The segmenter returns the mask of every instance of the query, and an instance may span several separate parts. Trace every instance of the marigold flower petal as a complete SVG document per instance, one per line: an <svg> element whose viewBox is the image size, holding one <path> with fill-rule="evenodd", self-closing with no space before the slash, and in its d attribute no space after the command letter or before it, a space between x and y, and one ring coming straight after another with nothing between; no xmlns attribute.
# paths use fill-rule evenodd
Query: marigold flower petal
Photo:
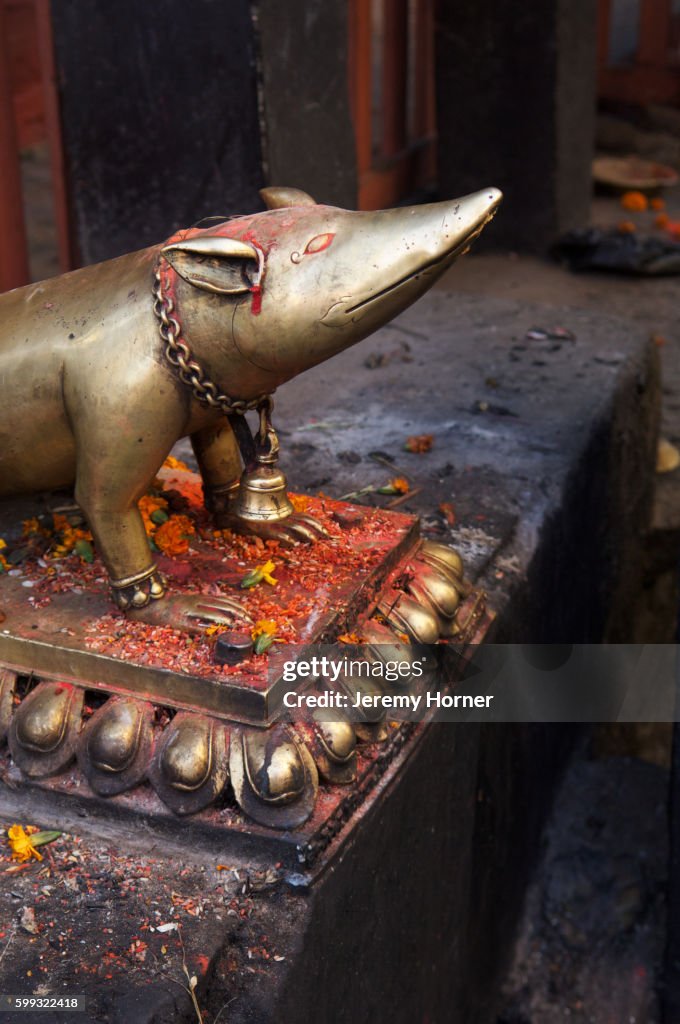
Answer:
<svg viewBox="0 0 680 1024"><path fill-rule="evenodd" d="M164 468L188 471L189 469L186 463L178 459L171 455L169 455L165 460L163 464Z"/></svg>
<svg viewBox="0 0 680 1024"><path fill-rule="evenodd" d="M252 639L255 640L258 636L265 635L275 636L277 629L277 624L274 620L268 619L263 619L256 622L251 632Z"/></svg>
<svg viewBox="0 0 680 1024"><path fill-rule="evenodd" d="M629 211L636 212L641 212L647 210L649 202L646 196L641 191L628 191L621 196L620 203L623 208Z"/></svg>
<svg viewBox="0 0 680 1024"><path fill-rule="evenodd" d="M404 446L405 450L414 453L426 453L432 448L433 442L433 435L427 434L421 435L414 435L407 438Z"/></svg>
<svg viewBox="0 0 680 1024"><path fill-rule="evenodd" d="M288 496L295 512L300 513L306 512L309 506L310 499L307 495L289 494Z"/></svg>
<svg viewBox="0 0 680 1024"><path fill-rule="evenodd" d="M184 554L189 548L189 537L195 533L194 525L186 515L173 515L156 529L153 538L155 544L160 551L169 556Z"/></svg>
<svg viewBox="0 0 680 1024"><path fill-rule="evenodd" d="M16 860L21 863L29 860L33 855L37 860L42 861L42 856L34 846L30 836L21 825L15 824L7 830L8 842L12 851L12 859Z"/></svg>

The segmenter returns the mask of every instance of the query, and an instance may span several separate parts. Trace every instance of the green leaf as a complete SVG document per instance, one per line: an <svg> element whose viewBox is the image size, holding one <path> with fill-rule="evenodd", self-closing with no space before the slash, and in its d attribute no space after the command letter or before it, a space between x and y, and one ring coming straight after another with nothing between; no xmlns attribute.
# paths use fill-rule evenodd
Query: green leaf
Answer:
<svg viewBox="0 0 680 1024"><path fill-rule="evenodd" d="M258 568L247 573L243 578L240 584L241 589L248 589L254 587L262 581L263 577L261 572Z"/></svg>
<svg viewBox="0 0 680 1024"><path fill-rule="evenodd" d="M54 841L63 835L63 831L53 830L44 830L31 835L30 838L32 845L37 846L46 845Z"/></svg>
<svg viewBox="0 0 680 1024"><path fill-rule="evenodd" d="M163 509L158 508L151 513L150 518L153 523L157 525L161 525L168 521L169 517L168 513Z"/></svg>
<svg viewBox="0 0 680 1024"><path fill-rule="evenodd" d="M257 655L264 653L271 647L274 641L274 635L267 633L262 633L257 636L254 645L254 653Z"/></svg>
<svg viewBox="0 0 680 1024"><path fill-rule="evenodd" d="M94 560L94 550L91 543L87 540L83 539L78 539L73 548L82 560L87 563L92 563Z"/></svg>

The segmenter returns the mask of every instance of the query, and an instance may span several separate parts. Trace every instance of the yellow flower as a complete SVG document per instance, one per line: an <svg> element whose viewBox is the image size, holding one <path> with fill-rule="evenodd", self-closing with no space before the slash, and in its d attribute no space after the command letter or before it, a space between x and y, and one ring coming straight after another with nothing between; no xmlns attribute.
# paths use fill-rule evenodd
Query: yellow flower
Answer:
<svg viewBox="0 0 680 1024"><path fill-rule="evenodd" d="M252 639L255 640L262 635L275 635L277 628L276 621L264 619L258 621L254 626L251 632Z"/></svg>
<svg viewBox="0 0 680 1024"><path fill-rule="evenodd" d="M271 585L276 585L277 581L271 574L275 569L275 563L269 559L264 565L258 567L258 569L261 573L264 581Z"/></svg>
<svg viewBox="0 0 680 1024"><path fill-rule="evenodd" d="M94 558L94 552L92 546L92 534L88 530L72 526L65 515L58 513L53 513L53 523L54 531L58 536L49 553L50 557L58 559L64 557L75 550L84 562L92 562Z"/></svg>
<svg viewBox="0 0 680 1024"><path fill-rule="evenodd" d="M405 494L409 492L410 488L409 482L406 478L402 477L396 477L390 481L391 484L395 491L401 494Z"/></svg>
<svg viewBox="0 0 680 1024"><path fill-rule="evenodd" d="M260 654L265 653L272 644L274 640L277 629L276 621L263 619L258 621L252 629L251 634L254 644L254 650L255 654Z"/></svg>
<svg viewBox="0 0 680 1024"><path fill-rule="evenodd" d="M408 481L405 477L395 477L390 480L388 484L382 487L378 488L378 493L386 495L399 494L407 494L410 490L410 485Z"/></svg>
<svg viewBox="0 0 680 1024"><path fill-rule="evenodd" d="M293 494L289 494L288 497L295 511L299 513L305 513L308 508L310 499L307 495Z"/></svg>
<svg viewBox="0 0 680 1024"><path fill-rule="evenodd" d="M269 559L268 561L246 574L241 583L241 588L248 589L255 586L264 581L271 585L276 585L277 581L271 574L275 569L275 563Z"/></svg>
<svg viewBox="0 0 680 1024"><path fill-rule="evenodd" d="M8 841L12 851L12 859L22 862L29 860L33 856L41 862L43 858L33 844L30 836L21 825L13 825L7 830Z"/></svg>
<svg viewBox="0 0 680 1024"><path fill-rule="evenodd" d="M183 461L178 459L171 455L169 455L164 462L164 468L188 471L189 467Z"/></svg>

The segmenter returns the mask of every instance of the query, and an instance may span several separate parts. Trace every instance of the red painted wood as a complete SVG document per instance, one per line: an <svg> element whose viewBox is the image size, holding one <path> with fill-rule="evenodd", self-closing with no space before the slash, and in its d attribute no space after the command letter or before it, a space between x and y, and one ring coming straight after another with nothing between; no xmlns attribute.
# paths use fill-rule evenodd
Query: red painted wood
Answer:
<svg viewBox="0 0 680 1024"><path fill-rule="evenodd" d="M649 64L657 68L662 68L667 64L669 47L671 18L671 0L642 0L640 8L639 41L637 59L638 64Z"/></svg>
<svg viewBox="0 0 680 1024"><path fill-rule="evenodd" d="M12 95L4 9L0 6L0 290L4 291L27 283L29 279L28 251L24 223L19 153Z"/></svg>
<svg viewBox="0 0 680 1024"><path fill-rule="evenodd" d="M393 156L403 150L406 144L408 49L408 0L383 0L383 19L382 118L383 126L381 154L387 157Z"/></svg>
<svg viewBox="0 0 680 1024"><path fill-rule="evenodd" d="M598 65L600 69L606 68L608 63L612 0L599 0L597 16L597 43Z"/></svg>
<svg viewBox="0 0 680 1024"><path fill-rule="evenodd" d="M60 271L65 272L77 266L70 223L64 165L59 102L57 89L51 19L50 0L36 0L36 18L38 47L40 58L42 99L46 135L49 147L54 211L56 224Z"/></svg>
<svg viewBox="0 0 680 1024"><path fill-rule="evenodd" d="M349 0L349 85L354 121L359 182L358 206L362 209L374 209L393 205L409 193L433 180L436 171L434 69L434 0L377 0L379 17L373 22L371 15L373 4L368 0ZM380 70L379 95L374 94L374 61ZM409 75L408 59L413 60L414 65ZM409 82L413 93L408 96Z"/></svg>
<svg viewBox="0 0 680 1024"><path fill-rule="evenodd" d="M4 22L5 46L17 129L18 143L20 149L42 141L46 138L42 97L40 61L37 43L35 0L0 0L4 10Z"/></svg>
<svg viewBox="0 0 680 1024"><path fill-rule="evenodd" d="M674 104L680 102L680 54L677 46L678 27L673 20L671 10L671 0L640 0L639 41L635 62L630 67L614 67L609 64L609 47L612 5L612 0L599 0L598 11L598 90L600 97L626 103L641 105L652 103L663 103Z"/></svg>
<svg viewBox="0 0 680 1024"><path fill-rule="evenodd" d="M372 53L371 9L369 0L349 0L349 52L348 56L350 96L353 114L356 145L357 167L360 175L371 166L372 152L371 87Z"/></svg>

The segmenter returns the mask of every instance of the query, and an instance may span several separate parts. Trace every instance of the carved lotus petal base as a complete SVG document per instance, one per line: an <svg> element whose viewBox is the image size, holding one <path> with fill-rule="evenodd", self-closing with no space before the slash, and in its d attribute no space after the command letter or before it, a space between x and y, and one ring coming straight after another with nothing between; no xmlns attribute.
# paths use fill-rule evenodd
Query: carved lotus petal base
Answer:
<svg viewBox="0 0 680 1024"><path fill-rule="evenodd" d="M385 720L374 723L363 722L359 721L354 724L357 740L365 744L383 743L389 735L387 726Z"/></svg>
<svg viewBox="0 0 680 1024"><path fill-rule="evenodd" d="M371 619L363 631L363 653L372 662L382 662L384 666L389 663L403 665L411 664L420 657L419 647L407 641L406 634L398 635L395 631L385 624ZM388 689L401 690L410 688L414 685L415 679L405 671L396 678L382 683Z"/></svg>
<svg viewBox="0 0 680 1024"><path fill-rule="evenodd" d="M462 559L454 549L438 542L422 541L410 564L404 588L410 601L401 600L389 607L384 597L380 610L395 628L401 627L414 639L428 644L435 642L431 640L432 622L436 622L437 639L454 639L462 643L469 639L485 612L484 595L473 589L471 584L464 579ZM419 617L414 605L425 614L425 618Z"/></svg>
<svg viewBox="0 0 680 1024"><path fill-rule="evenodd" d="M0 669L0 744L6 741L12 717L13 705L13 701L17 677L16 673L8 669Z"/></svg>
<svg viewBox="0 0 680 1024"><path fill-rule="evenodd" d="M280 724L268 729L241 728L233 733L230 756L230 771L233 790L238 804L247 815L259 823L276 829L292 829L303 824L313 812L318 788L318 772L313 757L305 744L290 727Z"/></svg>
<svg viewBox="0 0 680 1024"><path fill-rule="evenodd" d="M390 624L399 631L405 632L419 643L428 644L435 644L439 640L440 634L439 619L429 604L403 592L393 590L386 593L381 599L378 606L380 612Z"/></svg>
<svg viewBox="0 0 680 1024"><path fill-rule="evenodd" d="M453 618L460 603L460 593L457 587L443 574L428 566L421 566L408 585L409 592L420 602L429 606L439 620L443 619L448 620Z"/></svg>
<svg viewBox="0 0 680 1024"><path fill-rule="evenodd" d="M197 713L178 712L170 724L166 727L159 740L149 768L149 778L154 789L162 801L175 812L182 815L194 813L211 804L225 788L229 777L229 733L227 727L219 721Z"/></svg>
<svg viewBox="0 0 680 1024"><path fill-rule="evenodd" d="M452 547L436 542L426 540L422 542L418 557L423 561L450 576L453 581L463 580L463 564L462 559L458 552Z"/></svg>
<svg viewBox="0 0 680 1024"><path fill-rule="evenodd" d="M62 772L74 758L76 742L81 723L81 713L84 691L70 684L57 682L44 682L36 686L22 702L14 714L8 733L8 742L13 759L25 775L34 778L48 777Z"/></svg>
<svg viewBox="0 0 680 1024"><path fill-rule="evenodd" d="M331 720L323 721L323 712L316 711L311 722L298 723L295 728L298 735L312 753L320 776L323 780L333 784L345 785L353 782L356 777L357 767L356 745L357 739L355 728L352 723L334 713Z"/></svg>
<svg viewBox="0 0 680 1024"><path fill-rule="evenodd" d="M153 739L151 724L153 709L150 704L130 698L112 697L92 716L83 729L77 745L78 761L92 789L101 795L108 796L123 792L134 787L145 779L151 754Z"/></svg>

